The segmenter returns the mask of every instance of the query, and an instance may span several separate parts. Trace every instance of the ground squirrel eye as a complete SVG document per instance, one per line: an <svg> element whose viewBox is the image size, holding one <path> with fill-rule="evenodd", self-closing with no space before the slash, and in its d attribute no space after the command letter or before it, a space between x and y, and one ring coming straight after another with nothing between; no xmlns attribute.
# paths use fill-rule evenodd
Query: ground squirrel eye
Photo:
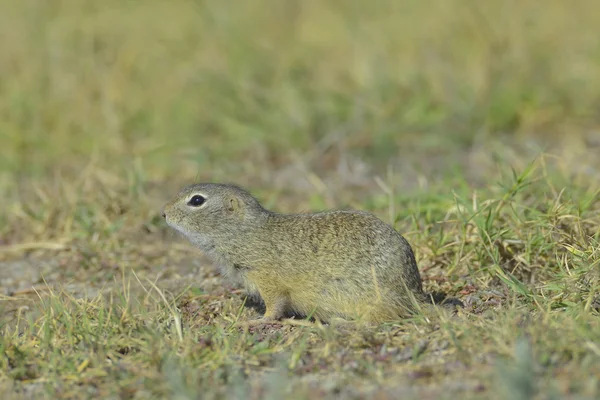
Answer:
<svg viewBox="0 0 600 400"><path fill-rule="evenodd" d="M188 205L195 207L199 207L200 206L205 202L205 198L203 196L199 195L195 195L188 201Z"/></svg>

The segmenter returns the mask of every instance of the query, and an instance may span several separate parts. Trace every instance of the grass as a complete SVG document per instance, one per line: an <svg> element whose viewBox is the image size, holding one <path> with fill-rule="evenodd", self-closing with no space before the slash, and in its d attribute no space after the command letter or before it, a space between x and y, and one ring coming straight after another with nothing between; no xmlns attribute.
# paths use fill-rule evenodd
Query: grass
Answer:
<svg viewBox="0 0 600 400"><path fill-rule="evenodd" d="M2 1L0 65L0 199L0 397L5 398L413 398L597 398L600 394L600 166L598 162L599 50L594 32L600 22L592 0L578 0L574 6L554 0L545 3L455 0L346 2L332 1L245 2L202 1L88 2L64 0L36 3ZM319 325L297 322L252 327L245 323L256 311L245 306L243 293L220 278L212 265L163 224L159 208L182 186L196 180L234 181L251 189L267 207L286 212L344 207L370 210L405 234L415 250L426 289L460 298L466 306L455 313L437 308L411 319L373 327Z"/></svg>

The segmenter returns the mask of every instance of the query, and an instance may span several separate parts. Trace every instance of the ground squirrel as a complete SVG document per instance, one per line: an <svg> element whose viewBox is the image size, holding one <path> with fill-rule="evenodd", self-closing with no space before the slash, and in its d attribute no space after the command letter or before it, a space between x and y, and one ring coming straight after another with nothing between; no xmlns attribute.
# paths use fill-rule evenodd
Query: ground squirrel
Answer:
<svg viewBox="0 0 600 400"><path fill-rule="evenodd" d="M223 274L244 287L250 295L259 295L267 308L263 320L277 320L290 313L312 316L325 322L334 317L349 319L362 318L370 323L396 320L413 312L421 302L427 301L413 252L408 242L389 225L368 212L351 210L295 214L281 214L267 210L246 190L230 184L203 183L186 187L171 201L164 206L163 215L168 225L182 234L217 264Z"/></svg>

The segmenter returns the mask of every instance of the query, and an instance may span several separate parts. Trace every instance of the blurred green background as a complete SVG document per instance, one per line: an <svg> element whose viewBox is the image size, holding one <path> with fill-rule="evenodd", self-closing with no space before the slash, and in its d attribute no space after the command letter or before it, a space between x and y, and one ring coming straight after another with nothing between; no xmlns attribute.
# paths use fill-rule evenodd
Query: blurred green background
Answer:
<svg viewBox="0 0 600 400"><path fill-rule="evenodd" d="M501 135L511 136L518 142L533 136L543 144L558 136L577 137L597 129L600 118L600 14L596 0L557 1L384 0L362 1L320 0L251 1L239 2L224 0L122 1L63 0L1 1L0 21L0 126L1 144L0 171L5 185L14 178L43 178L56 171L78 171L92 160L95 166L117 173L137 165L147 179L162 181L175 176L182 181L198 178L218 179L240 171L251 176L277 169L316 149L317 168L327 169L346 154L355 155L376 168L383 168L390 159L470 146Z"/></svg>

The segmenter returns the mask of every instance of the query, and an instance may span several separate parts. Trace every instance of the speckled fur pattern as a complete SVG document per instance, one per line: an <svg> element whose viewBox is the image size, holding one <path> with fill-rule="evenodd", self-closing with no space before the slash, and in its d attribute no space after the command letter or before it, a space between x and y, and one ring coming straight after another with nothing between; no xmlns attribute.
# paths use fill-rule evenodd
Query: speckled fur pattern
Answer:
<svg viewBox="0 0 600 400"><path fill-rule="evenodd" d="M163 214L168 224L183 235L216 263L224 275L243 287L252 295L260 295L266 306L265 319L279 319L289 312L312 316L326 322L335 317L380 322L398 319L414 312L418 304L426 300L414 255L409 243L390 226L371 214L363 211L333 211L298 214L281 214L264 209L256 199L246 191L234 185L207 183L188 186L164 207ZM189 198L200 194L206 201L199 207L189 206Z"/></svg>

